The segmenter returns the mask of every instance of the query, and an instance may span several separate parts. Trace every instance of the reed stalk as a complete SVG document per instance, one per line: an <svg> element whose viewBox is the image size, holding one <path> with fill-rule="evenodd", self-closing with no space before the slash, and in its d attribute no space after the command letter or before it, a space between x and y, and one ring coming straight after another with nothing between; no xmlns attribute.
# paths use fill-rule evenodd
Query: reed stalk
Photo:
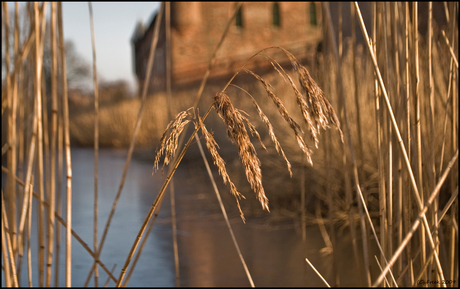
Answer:
<svg viewBox="0 0 460 289"><path fill-rule="evenodd" d="M104 264L96 257L96 253L91 250L90 248L76 232L71 228L71 234L82 246L96 261L100 265L113 281L116 281L116 279L110 272ZM60 216L62 215L55 211L53 213L56 220L62 225L66 228L68 227L68 223ZM34 192L32 187L30 188L30 199L34 197L40 201L40 197L38 193ZM25 187L25 183L17 177L15 177L15 182L21 186ZM42 201L44 207L50 210L50 205L47 201ZM2 171L8 174L8 169L2 166ZM29 211L28 215L30 219L30 211ZM31 211L31 206L29 206L29 210Z"/></svg>
<svg viewBox="0 0 460 289"><path fill-rule="evenodd" d="M97 77L97 68L95 40L94 26L92 4L91 2L88 2L89 14L90 18L91 34L92 43L93 69L94 100L94 120L95 118L94 127L94 204L93 237L93 243L94 251L97 252L98 217L98 164L99 142L99 93ZM98 281L99 273L97 263L94 270L95 273L94 286L98 288Z"/></svg>
<svg viewBox="0 0 460 289"><path fill-rule="evenodd" d="M166 63L166 97L169 105L168 110L168 119L171 119L173 115L172 99L171 92L171 44L171 23L170 2L165 2L165 34L166 42L165 40ZM175 198L174 181L172 178L170 186L170 200L172 224L172 228L173 248L174 252L175 274L175 281L176 287L180 287L180 276L179 257L177 239L177 226ZM139 254L142 247L140 247ZM153 220L152 223L153 226Z"/></svg>
<svg viewBox="0 0 460 289"><path fill-rule="evenodd" d="M154 212L159 202L163 195L165 190L184 155L188 147L191 143L193 139L194 134L196 133L198 129L195 129L195 131L189 139L190 140L186 143L173 168L170 172L163 185L160 191L150 209L144 221L138 234L125 262L124 266L121 271L119 278L117 280L117 287L120 287L121 283L123 280L125 273L126 275L126 270L137 247L148 223ZM205 119L213 107L211 106L208 110L203 119Z"/></svg>
<svg viewBox="0 0 460 289"><path fill-rule="evenodd" d="M222 45L223 41L229 30L229 28L241 4L240 2L236 2L234 6L234 11L227 23L227 25L219 42L212 55L211 59L209 63L208 68L202 81L195 100L194 109L196 109L202 94L211 69L216 60L217 53ZM155 220L154 218L150 224L149 228L147 230L147 234L142 243L138 251L128 274L127 278L123 284L124 287L128 282L131 274L133 270L142 251L143 247ZM185 127L183 132L180 136L177 146L180 147L183 141L183 137L184 137L188 127ZM159 201L158 208L155 212L155 219L157 215L158 217L158 212L161 206L162 196ZM178 256L175 251L175 256L176 272L178 271L177 265L178 263ZM176 273L176 282L178 287L180 283L178 278L179 274ZM173 159L173 164L177 159ZM170 113L172 112L172 108L170 108ZM165 43L168 44L169 40ZM167 88L169 87L167 84ZM166 3L165 6L166 9Z"/></svg>
<svg viewBox="0 0 460 289"><path fill-rule="evenodd" d="M50 161L50 169L49 198L50 208L48 212L48 226L48 243L46 275L46 285L48 288L51 284L51 275L53 259L54 237L55 217L54 219L55 197L55 188L56 180L55 182L56 168L56 148L58 112L57 83L58 82L57 75L57 53L56 30L56 3L51 3L51 56L52 60L51 71L51 87L52 109L51 131L50 152L51 156Z"/></svg>
<svg viewBox="0 0 460 289"><path fill-rule="evenodd" d="M122 287L127 287L127 285L133 272L139 258L145 245L148 238L147 238L150 234L156 219L157 218L159 214L158 212L160 211L163 200L164 199L161 199L158 205L158 209L154 215L152 221L150 222L146 232L146 236L147 237L143 238L142 242L139 247L139 250L137 250L136 255L133 260L133 262L128 272L124 282L123 283ZM115 278L115 282L117 281Z"/></svg>
<svg viewBox="0 0 460 289"><path fill-rule="evenodd" d="M62 9L62 3L58 2L58 28L61 53L60 52L61 60L61 72L64 77L62 77L63 103L63 119L64 141L66 161L66 238L66 284L67 288L71 286L72 274L71 258L72 238L72 179L71 156L69 129L69 114L67 88L66 67L64 44Z"/></svg>
<svg viewBox="0 0 460 289"><path fill-rule="evenodd" d="M57 214L61 216L62 214L62 195L63 173L63 142L63 129L63 111L62 113L63 101L60 99L58 99L58 118L57 137L58 145L57 143L58 163L57 186L56 198L57 206ZM61 240L61 226L57 225L56 228L56 248L55 271L55 277L54 284L56 288L59 283L59 272ZM59 53L59 49L57 52Z"/></svg>
<svg viewBox="0 0 460 289"><path fill-rule="evenodd" d="M16 267L14 257L12 241L12 237L10 233L7 215L4 205L3 190L2 191L2 247L2 251L5 269L5 273L7 273L12 274L7 277L13 276L10 280L9 277L7 283L10 286L18 287L18 280L16 271ZM5 238L6 240L6 245L5 242ZM8 261L9 258L9 263ZM10 272L11 269L11 273Z"/></svg>
<svg viewBox="0 0 460 289"><path fill-rule="evenodd" d="M386 161L388 165L387 181L386 184L388 193L385 197L386 208L385 225L385 231L387 235L386 255L391 254L393 245L393 165L393 145L392 140L393 140L391 124L387 116L383 114L386 130L386 140L385 144L387 148L388 154ZM382 16L383 20L383 28L384 32L383 34L385 46L385 64L386 78L391 88L394 88L394 82L390 75L390 69L391 57L389 45L389 32L391 28L388 22L389 8L386 2L381 6L383 6ZM389 99L394 102L394 96L396 93L391 93L392 98ZM394 89L391 90L394 92Z"/></svg>
<svg viewBox="0 0 460 289"><path fill-rule="evenodd" d="M318 271L308 259L309 258L305 258L306 261L311 267L315 272L321 279L326 285L326 286L330 288L331 287L327 281L325 279Z"/></svg>
<svg viewBox="0 0 460 289"><path fill-rule="evenodd" d="M430 146L431 154L430 163L431 175L430 190L433 190L437 177L436 173L435 146L435 142L434 129L435 123L434 100L434 91L433 68L433 57L432 53L433 37L433 13L432 4L431 0L428 4L428 41L427 39L428 47L428 81L429 88L429 126L431 138L430 139ZM434 224L438 224L438 199L436 199L434 205L434 210L432 210L432 221Z"/></svg>
<svg viewBox="0 0 460 289"><path fill-rule="evenodd" d="M206 158L200 141L197 134L195 134L195 138L199 149L203 159L209 177L212 183L213 188L217 198L223 215L227 226L231 235L232 240L244 269L245 272L251 287L255 287L253 280L242 254L239 247L231 226L224 206L219 192L217 186L213 177L212 172ZM204 124L200 123L201 128L203 131L203 125Z"/></svg>
<svg viewBox="0 0 460 289"><path fill-rule="evenodd" d="M37 118L37 174L40 202L38 208L38 235L39 257L38 263L39 271L39 286L44 286L44 269L45 247L44 208L41 202L45 201L43 182L44 175L43 170L43 133L42 110L41 82L42 64L42 58L40 36L39 26L40 24L38 2L34 2L34 16L35 42L35 85L36 83L35 92L37 100L36 102ZM43 7L47 4L43 3Z"/></svg>
<svg viewBox="0 0 460 289"><path fill-rule="evenodd" d="M412 7L413 17L413 27L414 65L413 70L415 105L415 119L416 129L417 169L417 178L419 186L420 197L422 204L425 198L424 194L422 173L422 156L421 123L420 107L419 68L419 59L418 24L418 3L414 2ZM422 228L420 229L421 251L421 260L422 264L426 263L426 243L424 229ZM424 273L421 278L425 279L427 278ZM437 248L432 248L435 250Z"/></svg>
<svg viewBox="0 0 460 289"><path fill-rule="evenodd" d="M458 149L455 154L447 166L443 174L440 178L435 188L428 199L425 206L422 209L418 215L417 219L415 221L409 231L406 235L403 241L394 253L392 257L388 263L379 276L373 284L374 287L378 286L381 283L389 269L395 261L400 255L416 231L429 207L440 192L441 187L458 158ZM436 251L433 250L435 258L436 256Z"/></svg>
<svg viewBox="0 0 460 289"><path fill-rule="evenodd" d="M28 186L26 183L25 187L29 187L29 191L28 200L30 205L28 207L28 221L27 236L28 236L27 241L27 245L28 251L27 249L28 269L28 283L29 287L32 287L32 263L31 244L30 246L31 241L32 229L31 231L32 221L32 205L33 196L32 198L33 186L33 176L30 184Z"/></svg>
<svg viewBox="0 0 460 289"><path fill-rule="evenodd" d="M383 137L384 132L383 129L383 114L381 110L382 103L377 79L374 72L374 83L375 105L375 115L377 147L379 157L378 158L379 184L379 210L380 232L380 237L379 239L381 244L382 250L380 258L383 264L386 254L386 240L387 236L386 231L386 197L385 166L383 147L384 142ZM380 43L381 39L380 35L377 34L378 28L382 26L381 19L381 12L380 5L374 2L373 5L373 23L372 27L373 49L374 53L378 56L377 47Z"/></svg>
<svg viewBox="0 0 460 289"><path fill-rule="evenodd" d="M314 115L316 123L325 128L330 121L341 133L340 125L334 111L326 99L323 97L322 92L312 79L305 68L299 64L292 54L280 47L269 47L258 52L248 59L245 63L232 77L227 83L221 92L217 93L215 97L214 102L204 114L200 123L204 121L212 109L216 109L219 115L223 120L226 125L228 137L238 145L239 154L246 171L246 176L251 186L264 209L268 210L268 200L265 195L262 185L260 170L260 162L255 155L255 150L250 141L243 123L244 118L239 111L234 108L225 92L228 87L236 76L243 70L246 63L266 50L272 48L277 48L282 50L290 59L292 64L297 71L303 88L309 101L314 101L312 105L317 106ZM158 194L149 211L130 250L117 282L117 287L121 285L127 269L147 226L173 175L200 127L197 126L182 150ZM165 151L165 156L164 165L169 163L177 148L177 140L189 120L184 120L188 113L186 110L177 115L175 120L171 121L161 139L157 151L155 159L154 168L158 168L159 158ZM297 125L287 113L285 108L280 101L271 91L268 84L264 80L253 73L250 73L264 84L268 94L276 104L280 113L291 126L296 135L299 146L308 156L310 153L302 138L298 133ZM308 116L309 111L302 111L306 121L310 124ZM166 134L171 126L171 132L170 137L166 141ZM233 187L232 192L237 198L239 194ZM303 110L302 102L298 99L298 104ZM293 87L297 93L297 88ZM313 96L317 99L312 100ZM315 128L310 127L311 131ZM251 124L247 121L247 125Z"/></svg>
<svg viewBox="0 0 460 289"><path fill-rule="evenodd" d="M147 95L148 81L145 81L142 92L142 96L141 105L137 117L136 123L127 156L122 175L120 182L119 188L113 203L108 219L104 228L103 234L100 243L99 243L97 256L99 257L105 241L109 227L117 205L120 196L123 188L132 155L134 150L135 142L142 120L145 102ZM147 69L146 79L150 79L153 65L155 52L158 41L159 30L162 17L164 9L164 3L162 3L161 7L155 22L155 28L153 36L148 60ZM87 285L96 266L96 263L93 264L85 282L85 286Z"/></svg>
<svg viewBox="0 0 460 289"><path fill-rule="evenodd" d="M399 129L394 116L391 105L389 101L385 86L382 79L375 56L372 50L366 28L362 18L361 12L357 3L355 1L355 7L357 8L358 16L361 25L361 29L368 45L367 46L371 55L374 66L375 71L378 77L380 87L381 87L385 100L386 105L394 127L395 133L398 138L401 150L403 154L406 165L410 178L413 191L416 198L418 207L420 211L423 209L423 205L421 201L416 182L410 164L406 150L400 134ZM435 251L435 248L431 233L430 227L424 214L423 214L422 218L430 244L431 248ZM437 253L435 253L435 258L439 272L440 278L444 280L442 269Z"/></svg>
<svg viewBox="0 0 460 289"><path fill-rule="evenodd" d="M5 199L8 204L8 215L11 223L9 227L11 230L11 234L13 238L11 241L12 251L16 257L17 247L18 246L16 236L17 232L16 215L16 202L15 198L16 192L16 187L13 179L13 175L16 171L17 167L16 158L17 153L16 144L16 122L17 100L17 87L16 83L10 74L10 70L9 35L10 31L8 7L7 3L3 1L2 6L4 13L4 18L5 44L6 45L5 52L6 74L6 90L7 94L6 96L7 104L8 140L7 164L11 173L8 177L7 181L6 194ZM2 93L2 103L4 98Z"/></svg>
<svg viewBox="0 0 460 289"><path fill-rule="evenodd" d="M405 104L406 114L405 124L406 130L406 144L407 150L408 162L410 162L412 158L411 150L412 150L411 128L410 123L411 123L410 114L410 101L411 97L410 96L412 85L410 79L410 58L409 54L410 52L409 48L410 42L410 18L409 3L406 2L404 6L405 15L404 19L405 19L405 78L406 91L405 89L406 100ZM405 194L403 201L405 204L405 212L404 217L405 227L408 231L408 227L411 222L410 217L413 214L411 205L412 201L412 197L411 194ZM410 262L411 257L412 253L412 245L409 243L407 247L406 253L407 262ZM411 265L409 273L410 278L410 283L412 284L414 280L412 267ZM405 175L405 180L411 177L407 175ZM406 190L410 188L406 185Z"/></svg>
<svg viewBox="0 0 460 289"><path fill-rule="evenodd" d="M350 128L348 121L346 106L343 91L343 87L342 78L340 77L341 65L338 51L334 35L334 30L332 24L332 19L328 3L323 3L328 21L329 29L328 29L336 62L339 75L338 80L338 87L344 122L347 129L347 138L352 162L353 170L352 170L354 179L358 194L362 196L354 151L351 139ZM354 252L356 265L359 269L359 264L358 251L356 242L357 238L354 221L351 208L349 208L349 214L350 230L352 235ZM352 198L350 189L351 185L348 173L345 173L345 188L346 194L349 204L350 204ZM368 250L367 247L366 238L363 238L363 246L364 254L366 255ZM344 164L346 164L345 144L342 140L342 148L344 152L343 156ZM361 227L363 234L365 231L363 219L361 216ZM359 211L363 210L360 202L358 202L359 208L358 206ZM368 271L366 278L368 277L369 273Z"/></svg>
<svg viewBox="0 0 460 289"><path fill-rule="evenodd" d="M402 160L400 151L396 150L395 152L397 176L397 217L398 215L397 224L397 243L399 244L402 242L403 228L403 181ZM401 86L400 51L400 40L401 36L400 29L398 30L399 25L402 21L400 16L401 4L396 2L394 5L395 23L393 31L394 31L395 62L396 74L396 89L395 93L399 95L401 90ZM399 104L399 110L398 117L400 127L404 126L403 106ZM402 262L402 258L398 259L397 268L398 272L402 272L403 268ZM393 140L395 137L393 133Z"/></svg>
<svg viewBox="0 0 460 289"><path fill-rule="evenodd" d="M11 152L13 159L17 158L17 163L15 159L11 170L13 172L18 172L22 178L23 168L24 151L23 146L24 146L23 129L23 122L21 122L23 118L23 110L24 106L20 105L22 98L22 91L18 84L21 83L21 75L16 75L18 76L12 79L13 90L12 93L13 98L12 109L12 123L11 129L13 133L11 137L13 145ZM15 4L14 39L14 62L16 62L19 56L19 4L17 1ZM18 259L17 272L18 276L21 276L22 263L24 252L24 240L22 237L22 243L17 244L18 248L17 253ZM17 232L17 222L16 217L12 223L13 230ZM12 189L14 195L19 194L15 185ZM18 234L13 240L13 245L19 238ZM18 285L21 286L20 279ZM18 113L20 117L17 117ZM17 198L19 201L20 197Z"/></svg>

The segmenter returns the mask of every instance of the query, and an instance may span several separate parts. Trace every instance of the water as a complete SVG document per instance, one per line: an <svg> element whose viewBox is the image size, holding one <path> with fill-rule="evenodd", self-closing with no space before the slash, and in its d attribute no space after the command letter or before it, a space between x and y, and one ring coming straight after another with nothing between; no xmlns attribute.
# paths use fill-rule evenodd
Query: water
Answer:
<svg viewBox="0 0 460 289"><path fill-rule="evenodd" d="M174 181L176 203L180 280L180 285L189 287L216 286L250 286L249 282L234 246L229 232L219 208L216 197L202 168L184 163L179 168ZM298 226L289 222L281 223L276 226L270 225L268 215L265 219L250 220L245 225L236 214L232 214L231 224L248 268L256 286L325 286L305 261L306 256L332 285L332 256L319 253L325 244L317 226L307 228L307 242L302 242ZM113 276L118 277L143 221L163 183L164 179L159 171L152 176L152 162L133 158L130 164L126 180L100 258L109 270L116 264ZM171 221L169 188L156 221L127 286L143 287L161 286L176 286ZM72 148L73 191L72 204L73 229L92 249L93 239L93 228L94 154L92 149ZM99 198L98 243L119 186L126 158L126 150L102 149L99 154ZM340 256L338 268L342 286L364 285L362 274L357 274L349 234L343 234L339 239L337 251ZM72 286L83 286L92 264L92 258L74 237L72 243ZM33 271L34 285L38 285L37 260L35 255ZM100 268L99 287L107 281L107 274ZM65 286L64 267L61 267L59 286ZM229 211L236 211L234 203L224 202ZM64 265L65 248L61 248L60 264ZM23 286L27 280L25 270L22 275ZM32 252L36 255L36 240ZM89 284L94 285L93 277ZM113 286L114 282L110 281L109 286Z"/></svg>

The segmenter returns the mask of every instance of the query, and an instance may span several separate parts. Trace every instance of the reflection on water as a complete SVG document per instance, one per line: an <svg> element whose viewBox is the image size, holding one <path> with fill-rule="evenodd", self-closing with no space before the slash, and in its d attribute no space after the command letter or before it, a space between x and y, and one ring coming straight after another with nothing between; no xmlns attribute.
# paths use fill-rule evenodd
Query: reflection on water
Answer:
<svg viewBox="0 0 460 289"><path fill-rule="evenodd" d="M207 179L203 173L197 173L197 168L183 163L179 168L174 181L176 196L176 205L181 286L250 286L225 223L221 214L216 214L218 206L216 198ZM289 224L275 230L251 220L245 225L238 216L230 221L249 270L256 286L325 286L304 260L306 256L332 285L332 255L324 256L318 251L325 246L318 227L308 227L306 244L302 242L300 234ZM122 193L120 198L102 251L101 260L110 270L115 263L114 277L118 277L140 227L150 207L163 183L164 178L159 171L152 176L152 163L136 159L132 159ZM146 245L127 286L175 286L175 275L171 225L170 198L168 190L157 219ZM73 228L91 248L93 243L93 227L94 155L92 149L72 148L73 190ZM98 241L100 239L118 189L126 157L126 150L110 150L106 149L99 152L99 202ZM337 249L341 260L338 266L342 286L364 285L362 276L354 266L350 238L342 236ZM86 279L93 259L74 238L72 244L72 286L82 286ZM99 286L103 285L107 277L106 273L100 269ZM64 268L60 273L60 286L65 285ZM65 249L61 249L61 259L60 264L64 265ZM35 283L38 278L35 265L34 276ZM27 281L25 271L22 280ZM115 285L110 281L109 286Z"/></svg>

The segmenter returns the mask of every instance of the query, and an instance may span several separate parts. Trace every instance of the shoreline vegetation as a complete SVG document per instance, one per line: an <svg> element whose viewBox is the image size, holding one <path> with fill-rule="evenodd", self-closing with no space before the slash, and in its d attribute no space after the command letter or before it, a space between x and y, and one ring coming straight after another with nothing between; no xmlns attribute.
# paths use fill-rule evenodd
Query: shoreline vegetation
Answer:
<svg viewBox="0 0 460 289"><path fill-rule="evenodd" d="M102 273L113 284L126 286L135 262L152 227L165 191L174 201L174 192L168 185L181 162L206 168L250 284L254 285L221 201L236 205L227 209L232 216L238 211L242 219L263 214L288 217L298 223L304 242L306 225L320 226L326 245L325 251L336 261L335 244L340 241L336 232L337 228L349 228L353 241L354 262L362 268L357 283L366 285L413 286L420 280L445 280L448 287L458 284L458 242L458 22L458 3L445 3L447 24L438 27L434 21L429 22L426 36L418 33L417 3L373 3L373 22L365 25L360 16L359 3L343 3L339 5L351 5L352 27L359 27L364 37L371 38L363 45L356 43L356 34L342 40L342 26L335 32L327 3L322 4L323 49L309 63L300 63L284 48L272 47L256 52L253 57L264 57L273 64L273 71L259 76L243 67L225 81L207 81L207 73L200 85L187 89L171 88L165 92L149 95L141 88L139 97L126 97L125 91L100 87L95 77L95 92L85 95L68 89L60 3L30 3L24 17L30 22L30 30L20 28L18 5L11 20L6 2L3 9L2 58L7 69L2 84L2 206L2 268L6 286L25 286L37 283L31 280L31 255L39 255L38 286L58 285L59 270L66 270L66 285L71 286L71 256L68 252L63 263L52 257L81 243L95 261L85 283ZM131 157L140 157L168 176L141 227L124 265L114 273L99 258L124 182ZM94 237L93 245L86 245L71 228L72 196L71 146L95 147ZM97 203L97 153L100 148L127 148L126 164L108 220L104 228L97 228L97 206L111 206ZM291 61L291 67L282 67L269 54L276 49L283 50ZM32 251L30 244L31 226L37 226L38 250ZM168 15L169 3L162 3L156 22ZM370 243L379 246L380 256L369 255ZM21 269L30 274L27 280L17 280ZM178 254L176 249L176 285L179 285ZM232 22L241 3L236 3L228 25ZM225 42L225 30L213 56ZM45 70L44 54L49 56L49 71ZM155 50L151 49L148 63L151 68ZM153 49L158 41L158 29L152 40ZM341 286L336 275L331 285ZM51 19L47 26L45 15L50 13ZM173 242L177 245L177 237L173 228ZM98 230L103 230L103 237L98 240ZM32 212L32 204L37 204L37 212ZM65 234L65 244L59 244Z"/></svg>

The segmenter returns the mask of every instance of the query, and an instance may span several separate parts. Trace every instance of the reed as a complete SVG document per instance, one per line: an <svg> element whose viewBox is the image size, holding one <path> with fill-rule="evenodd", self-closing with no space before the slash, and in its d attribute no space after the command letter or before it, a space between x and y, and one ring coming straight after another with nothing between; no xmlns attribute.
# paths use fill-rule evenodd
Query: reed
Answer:
<svg viewBox="0 0 460 289"><path fill-rule="evenodd" d="M138 259L146 254L142 249L158 215L166 188L170 186L172 213L178 201L173 188L173 176L193 145L197 144L234 244L250 285L255 286L251 272L251 263L245 261L230 224L228 210L233 210L245 222L252 222L251 212L287 212L301 225L302 238L307 240L306 225L318 225L326 244L323 254L332 254L332 273L324 277L305 250L304 258L326 284L340 285L336 247L344 227L352 234L354 260L362 277L355 283L370 286L415 286L418 280L458 280L458 60L458 3L444 4L447 25L436 26L433 3L372 3L372 22L365 23L361 13L362 3L351 3L351 39L345 38L344 22L347 15L340 11L338 25L334 27L329 4L322 4L324 49L310 66L300 63L293 54L281 47L268 47L256 53L223 84L207 83L220 48L226 45L225 39L237 10L245 3L237 3L209 60L208 69L189 108L190 91L180 91L169 84L167 93L148 96L144 86L141 98L100 103L97 73L94 30L90 31L93 43L94 104L77 106L80 112L69 111L63 28L62 3L28 3L22 16L17 2L13 14L9 2L2 2L2 24L4 71L2 86L2 194L2 267L5 286L53 286L61 286L60 271L65 270L65 286L77 285L72 278L72 249L81 245L92 258L91 270L84 284L88 285L93 272L95 286L102 286L104 275L108 278L106 284L127 285ZM149 147L158 143L152 162L155 171L160 169L166 173L166 178L142 224L123 265L119 271L99 258L108 233L126 177L135 146ZM95 147L93 245L86 244L81 235L72 228L72 173L71 143ZM98 153L100 146L119 146L129 148L120 184L102 233L102 238L98 239L98 211L108 205L98 201ZM245 66L256 58L262 58L273 66L272 72L261 75ZM180 286L178 234L173 224L176 271L176 285ZM46 82L43 67L47 44L50 48L50 82ZM419 32L424 4L428 7L427 36ZM230 193L219 192L212 170L219 174ZM148 68L152 67L159 30L152 40ZM280 64L276 56L281 51L290 61L290 68ZM157 27L169 5L163 4L157 19ZM356 27L365 38L364 46L358 44ZM252 78L254 82L239 84L239 77ZM226 199L235 200L233 208L224 208ZM226 159L237 155L239 162L226 163ZM244 175L243 182L233 176L235 172ZM277 187L286 190L282 197L277 192ZM208 165L206 153L215 166ZM377 256L370 248L379 247ZM39 261L34 268L31 260Z"/></svg>

